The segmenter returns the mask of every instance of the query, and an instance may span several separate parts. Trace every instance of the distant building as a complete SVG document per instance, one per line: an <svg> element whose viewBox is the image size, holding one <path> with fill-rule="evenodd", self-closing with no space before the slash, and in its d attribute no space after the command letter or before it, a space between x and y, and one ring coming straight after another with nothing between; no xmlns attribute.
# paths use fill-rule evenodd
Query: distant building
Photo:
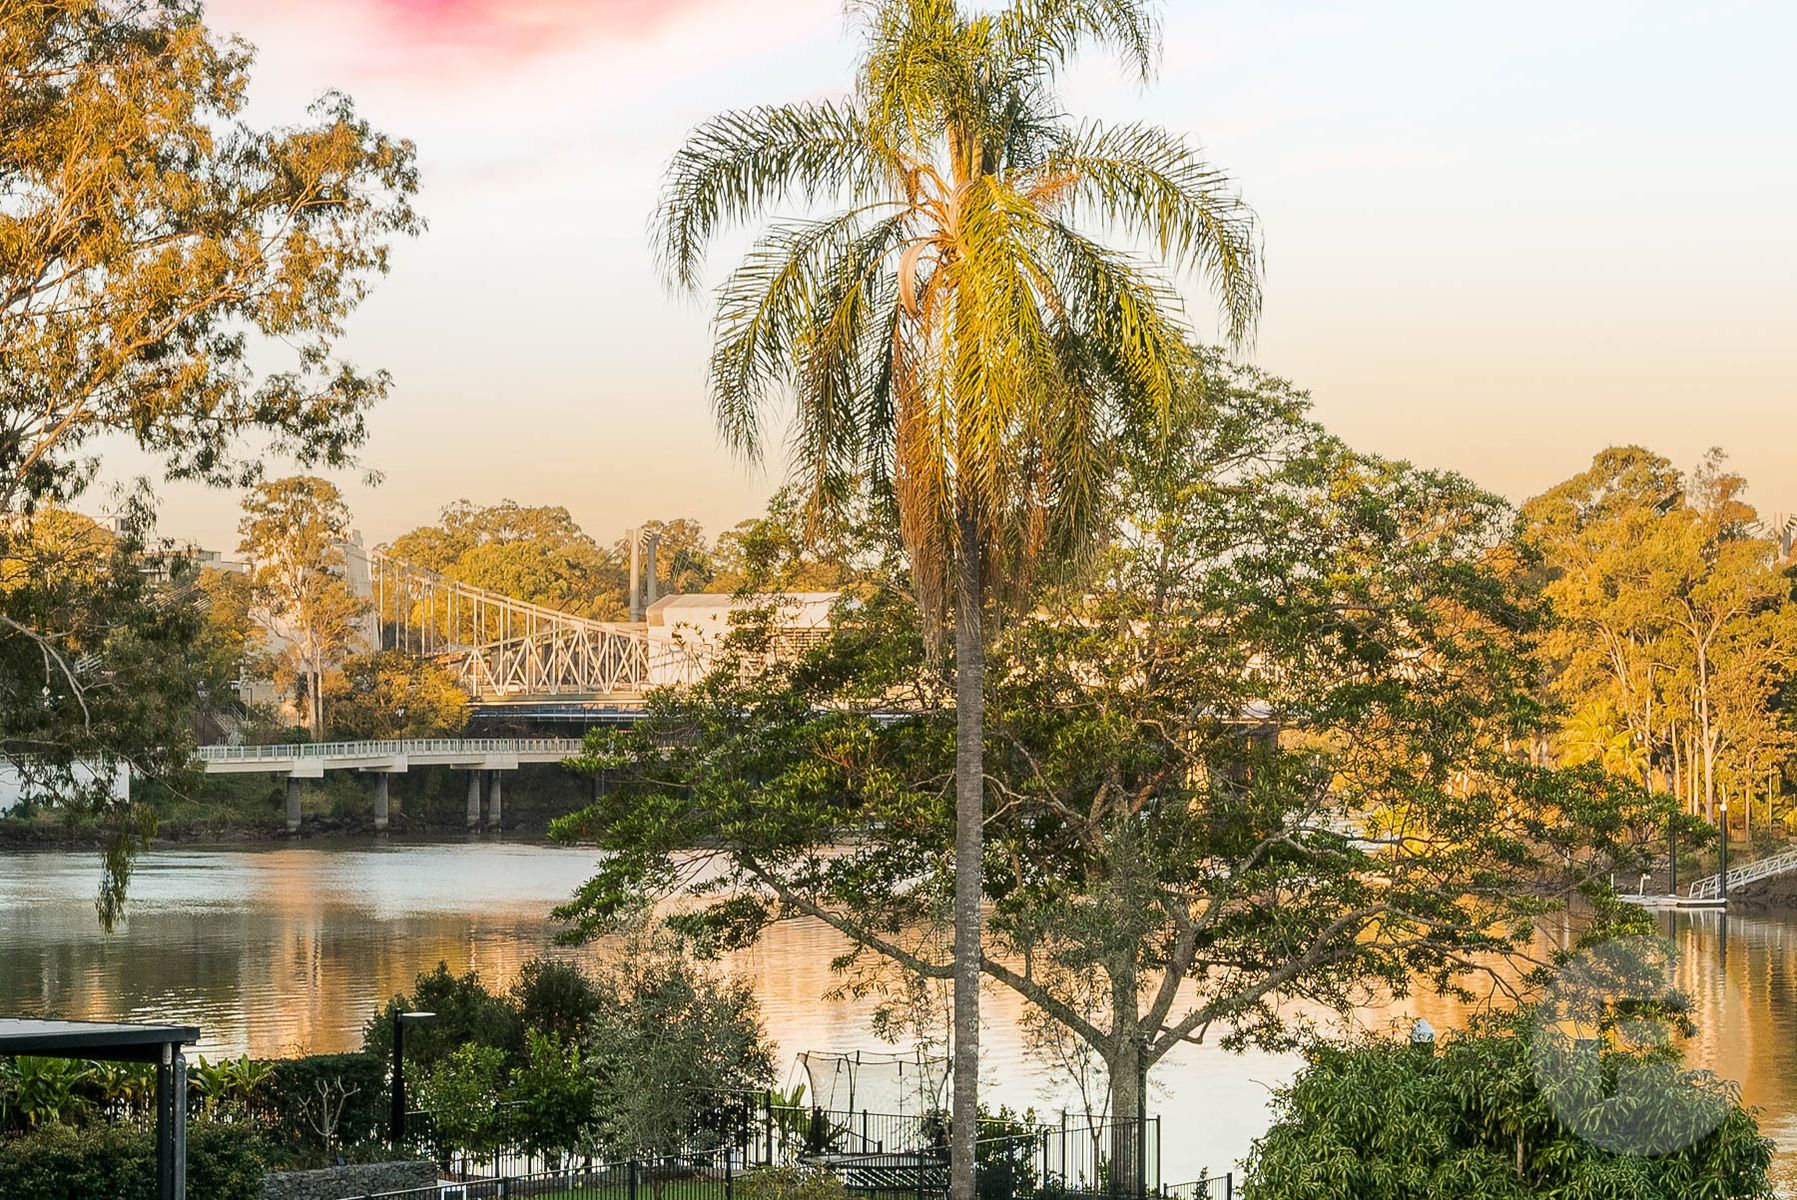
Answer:
<svg viewBox="0 0 1797 1200"><path fill-rule="evenodd" d="M655 684L694 683L710 665L739 615L772 608L772 655L779 656L797 654L827 638L831 625L831 613L841 594L837 591L788 593L747 598L715 592L663 596L648 606L644 619L650 647L650 674Z"/></svg>

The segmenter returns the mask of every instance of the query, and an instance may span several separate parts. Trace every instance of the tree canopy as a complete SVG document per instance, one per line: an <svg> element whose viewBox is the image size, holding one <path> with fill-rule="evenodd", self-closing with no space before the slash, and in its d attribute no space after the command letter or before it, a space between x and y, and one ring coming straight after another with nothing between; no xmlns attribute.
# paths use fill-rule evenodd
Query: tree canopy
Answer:
<svg viewBox="0 0 1797 1200"><path fill-rule="evenodd" d="M1463 984L1481 956L1521 951L1536 913L1589 876L1639 867L1671 812L1668 803L1601 771L1541 769L1525 753L1545 717L1529 652L1543 612L1525 587L1507 506L1458 477L1354 453L1306 419L1304 397L1283 382L1208 356L1202 421L1169 435L1147 430L1127 442L1110 489L1114 531L1084 577L1047 591L993 642L985 784L994 796L981 877L992 920L982 940L982 973L1025 998L1046 1036L1066 1038L1103 1061L1116 1111L1132 1112L1142 1072L1185 1040L1290 1044L1281 998L1349 1008L1378 991ZM591 735L582 767L605 774L607 791L556 830L605 851L595 876L561 912L579 937L668 894L688 895L670 922L714 949L749 944L772 921L808 916L840 930L852 948L840 965L904 1002L947 974L955 714L901 577L850 593L828 642L800 662L766 662L754 626L738 630L744 653L687 693L655 696L641 726Z"/></svg>

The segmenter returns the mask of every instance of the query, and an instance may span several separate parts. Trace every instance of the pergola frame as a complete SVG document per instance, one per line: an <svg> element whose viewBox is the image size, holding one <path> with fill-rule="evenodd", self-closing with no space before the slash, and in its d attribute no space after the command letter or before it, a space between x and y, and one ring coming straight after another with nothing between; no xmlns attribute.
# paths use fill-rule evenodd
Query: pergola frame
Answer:
<svg viewBox="0 0 1797 1200"><path fill-rule="evenodd" d="M109 1023L0 1017L0 1056L24 1055L118 1062L149 1063L156 1065L156 1151L158 1200L185 1200L187 1069L183 1047L198 1042L201 1030L196 1026Z"/></svg>

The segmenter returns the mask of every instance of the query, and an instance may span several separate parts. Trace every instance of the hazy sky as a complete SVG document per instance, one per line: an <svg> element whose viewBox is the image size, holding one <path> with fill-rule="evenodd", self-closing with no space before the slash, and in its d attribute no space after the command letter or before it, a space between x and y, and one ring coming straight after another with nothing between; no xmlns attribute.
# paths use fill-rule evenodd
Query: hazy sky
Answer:
<svg viewBox="0 0 1797 1200"><path fill-rule="evenodd" d="M1436 0L1176 0L1166 5L1163 75L1146 93L1094 56L1068 82L1070 112L1154 120L1199 139L1262 216L1268 255L1265 315L1251 357L1312 391L1320 419L1361 448L1459 470L1517 500L1573 472L1602 444L1640 441L1687 465L1712 443L1729 449L1764 511L1797 510L1797 224L1797 86L1789 64L1797 7L1786 0L1520 0L1484 5ZM717 447L704 394L708 306L668 295L652 272L645 233L663 163L693 123L724 107L842 92L854 48L835 0L214 0L210 22L259 46L252 118L290 121L320 89L343 88L380 127L418 142L429 233L397 250L391 275L353 320L349 356L394 372L395 393L374 415L364 463L386 477L374 490L345 477L358 522L372 541L392 538L458 497L565 505L600 538L650 516L694 515L714 532L757 510L780 469L748 470ZM235 495L167 488L163 530L234 544Z"/></svg>

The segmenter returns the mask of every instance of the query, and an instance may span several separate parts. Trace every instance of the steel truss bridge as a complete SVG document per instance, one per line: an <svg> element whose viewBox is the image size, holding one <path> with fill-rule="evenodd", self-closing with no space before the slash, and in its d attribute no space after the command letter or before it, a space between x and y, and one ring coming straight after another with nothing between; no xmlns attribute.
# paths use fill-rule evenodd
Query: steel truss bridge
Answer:
<svg viewBox="0 0 1797 1200"><path fill-rule="evenodd" d="M451 671L463 689L482 705L563 700L624 709L635 707L650 688L695 682L704 673L710 657L705 647L648 624L596 621L452 580L391 557L382 551L348 545L352 578L371 602L370 644L381 650L395 650L433 659ZM365 564L366 576L354 569Z"/></svg>

